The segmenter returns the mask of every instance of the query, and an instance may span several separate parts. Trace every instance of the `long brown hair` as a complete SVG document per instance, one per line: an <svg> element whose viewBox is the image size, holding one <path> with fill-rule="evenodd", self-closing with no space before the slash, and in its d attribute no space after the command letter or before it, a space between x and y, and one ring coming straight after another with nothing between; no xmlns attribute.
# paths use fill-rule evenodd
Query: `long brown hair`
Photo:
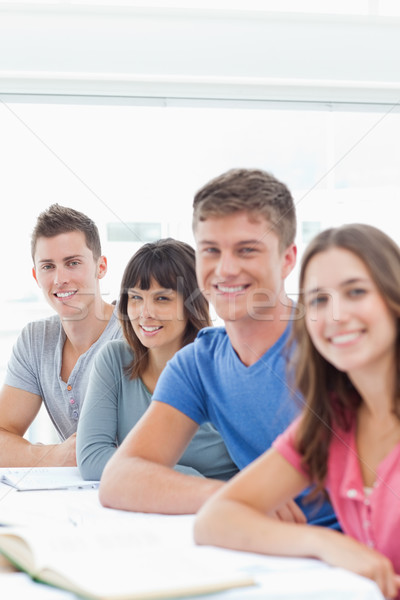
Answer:
<svg viewBox="0 0 400 600"><path fill-rule="evenodd" d="M303 458L303 463L311 478L317 485L317 491L323 489L326 475L329 446L334 425L345 430L349 428L354 415L363 400L345 372L340 371L324 358L317 350L312 342L306 327L304 314L295 320L293 328L293 338L295 345L293 355L296 377L296 385L304 397L305 404L297 437L297 447ZM397 339L396 350L397 368L393 406L394 413L400 419L400 248L391 238L377 228L363 224L351 224L323 231L312 240L302 257L299 285L300 290L298 308L301 313L305 307L303 288L306 271L310 261L313 257L332 248L341 248L351 252L363 261L377 287L389 308L397 319Z"/></svg>
<svg viewBox="0 0 400 600"><path fill-rule="evenodd" d="M192 247L184 242L167 238L150 243L144 244L132 257L126 267L122 278L118 310L124 336L134 353L134 359L126 368L126 373L131 379L141 377L147 368L149 351L136 336L127 312L128 300L128 290L135 287L145 290L149 289L154 280L163 288L176 290L182 296L184 305L184 318L188 319L184 333L182 346L192 342L201 328L211 325L208 304L198 288L195 269L195 253Z"/></svg>

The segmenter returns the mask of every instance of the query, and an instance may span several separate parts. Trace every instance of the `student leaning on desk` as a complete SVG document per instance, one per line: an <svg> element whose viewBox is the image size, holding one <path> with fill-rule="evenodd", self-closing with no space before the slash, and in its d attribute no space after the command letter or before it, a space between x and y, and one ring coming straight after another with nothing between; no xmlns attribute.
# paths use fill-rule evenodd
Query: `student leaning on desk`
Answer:
<svg viewBox="0 0 400 600"><path fill-rule="evenodd" d="M286 379L286 344L291 328L290 324L293 306L284 289L284 281L294 267L296 258L295 236L296 222L294 202L287 187L270 174L259 170L235 169L218 177L204 186L195 196L193 227L197 249L196 264L198 286L225 322L225 328L219 327L202 329L194 342L181 349L167 364L158 381L149 409L120 446L105 468L100 486L100 499L106 506L137 511L175 513L194 513L224 483L207 478L196 478L176 472L172 469L201 424L211 422L220 433L235 464L243 468L260 455L291 422L299 411L290 383ZM337 522L329 502L314 506L302 504L299 498L300 506L291 500L278 511L278 517L303 521L307 519L328 526L335 526Z"/></svg>
<svg viewBox="0 0 400 600"><path fill-rule="evenodd" d="M76 465L75 434L92 362L96 352L108 341L121 336L120 326L113 306L102 299L100 291L100 281L107 273L107 260L102 254L98 230L94 222L85 215L73 209L55 204L39 215L32 236L31 245L33 264L33 275L45 298L57 314L48 318L29 323L22 331L12 351L5 378L5 383L0 393L0 466L63 466ZM42 401L63 443L53 445L30 444L23 436L37 415Z"/></svg>
<svg viewBox="0 0 400 600"><path fill-rule="evenodd" d="M199 330L210 324L208 304L204 297L198 292L195 269L195 254L192 247L183 242L169 238L143 245L132 257L124 272L118 306L118 313L125 339L111 342L101 349L95 358L77 432L77 459L80 470L85 479L100 479L105 465L131 430L148 408L157 381L166 363L181 348L194 340ZM238 470L232 461L220 435L209 423L202 425L179 460L177 467L179 471L225 480L233 476Z"/></svg>
<svg viewBox="0 0 400 600"><path fill-rule="evenodd" d="M197 542L260 553L319 558L334 566L346 568L375 580L386 598L400 598L400 247L385 234L372 226L356 224L328 230L318 235L310 244L304 255L301 268L299 305L306 313L293 324L298 349L295 355L297 383L306 401L302 414L274 443L273 448L237 476L204 505L197 517L195 535ZM275 521L267 516L270 511L308 486L313 481L319 490L327 489L345 535L325 529Z"/></svg>

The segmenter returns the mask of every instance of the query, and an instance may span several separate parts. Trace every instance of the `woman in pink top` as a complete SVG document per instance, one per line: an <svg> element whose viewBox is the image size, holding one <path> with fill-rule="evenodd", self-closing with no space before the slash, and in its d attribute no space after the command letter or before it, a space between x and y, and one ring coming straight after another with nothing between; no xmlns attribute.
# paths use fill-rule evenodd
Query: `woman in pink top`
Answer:
<svg viewBox="0 0 400 600"><path fill-rule="evenodd" d="M304 398L304 408L300 417L276 441L273 447L239 474L204 505L196 519L195 536L197 542L268 554L315 557L335 566L343 567L375 580L386 598L400 598L400 358L400 249L387 235L372 226L355 224L324 231L311 242L302 260L298 313L294 323L296 383ZM345 535L333 530L296 523L278 510L311 482L316 483L316 492L328 492Z"/></svg>

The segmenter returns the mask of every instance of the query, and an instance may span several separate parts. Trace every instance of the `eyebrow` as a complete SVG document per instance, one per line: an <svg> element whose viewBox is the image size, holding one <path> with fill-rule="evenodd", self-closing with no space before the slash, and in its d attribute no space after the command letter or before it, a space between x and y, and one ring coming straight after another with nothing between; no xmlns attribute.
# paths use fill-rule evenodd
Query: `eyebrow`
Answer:
<svg viewBox="0 0 400 600"><path fill-rule="evenodd" d="M78 258L85 258L83 257L85 256L77 254L79 255L74 255L65 257L61 260L64 262L70 261L70 260ZM39 264L44 263L49 263L55 262L54 259L48 258L50 259L42 259L38 261Z"/></svg>
<svg viewBox="0 0 400 600"><path fill-rule="evenodd" d="M152 292L153 295L166 294L171 294L171 295L177 290L175 290L171 288L161 288ZM130 287L132 288L128 288L127 292L130 293L136 292L140 293L142 291L150 291L148 290L143 290L143 288L137 287Z"/></svg>
<svg viewBox="0 0 400 600"><path fill-rule="evenodd" d="M252 239L248 240L242 240L238 242L234 244L238 246L241 245L259 245L263 243L261 239ZM198 245L218 245L218 241L204 240L198 241Z"/></svg>
<svg viewBox="0 0 400 600"><path fill-rule="evenodd" d="M370 281L366 278L360 278L356 277L354 278L350 278L344 281L339 283L339 287L343 288L344 287L355 284L356 283L364 283ZM307 296L321 292L322 291L326 291L330 289L326 287L317 287L304 292L304 295Z"/></svg>

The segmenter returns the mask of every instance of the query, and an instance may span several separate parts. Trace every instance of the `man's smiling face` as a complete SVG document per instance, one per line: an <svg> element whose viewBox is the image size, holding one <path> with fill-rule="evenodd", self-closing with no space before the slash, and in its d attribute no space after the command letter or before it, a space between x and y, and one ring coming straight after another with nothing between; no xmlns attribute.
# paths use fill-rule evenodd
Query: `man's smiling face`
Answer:
<svg viewBox="0 0 400 600"><path fill-rule="evenodd" d="M98 292L98 281L106 272L106 261L104 256L95 261L92 251L87 247L84 233L80 231L73 231L50 237L39 237L37 241L34 259L33 275L48 302L59 315L61 319L80 319L86 316L94 304L95 296Z"/></svg>
<svg viewBox="0 0 400 600"><path fill-rule="evenodd" d="M279 239L269 222L261 215L253 215L242 211L219 217L211 217L197 223L194 233L197 247L196 258L196 271L200 289L214 307L219 317L226 321L236 321L247 318L258 319L265 319L273 312L283 288L284 280L294 266L295 254L293 245L282 252L280 248Z"/></svg>

